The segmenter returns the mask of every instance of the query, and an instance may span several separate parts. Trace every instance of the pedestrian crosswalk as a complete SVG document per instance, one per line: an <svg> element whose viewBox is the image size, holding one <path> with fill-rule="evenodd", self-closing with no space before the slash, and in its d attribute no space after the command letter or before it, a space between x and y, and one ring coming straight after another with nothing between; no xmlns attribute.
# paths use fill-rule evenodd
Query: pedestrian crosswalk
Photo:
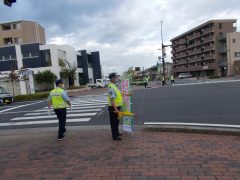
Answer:
<svg viewBox="0 0 240 180"><path fill-rule="evenodd" d="M68 107L67 109L67 123L71 123L88 122L101 111L103 110L103 109L107 104L107 94L104 94L100 95L92 95L82 96L70 98L72 105L71 111ZM0 127L9 126L33 125L50 124L57 124L58 120L53 110L51 110L49 114L48 107L45 106L40 109L35 110L33 111L27 112L20 117L15 117L11 118L9 122L1 123L0 122Z"/></svg>

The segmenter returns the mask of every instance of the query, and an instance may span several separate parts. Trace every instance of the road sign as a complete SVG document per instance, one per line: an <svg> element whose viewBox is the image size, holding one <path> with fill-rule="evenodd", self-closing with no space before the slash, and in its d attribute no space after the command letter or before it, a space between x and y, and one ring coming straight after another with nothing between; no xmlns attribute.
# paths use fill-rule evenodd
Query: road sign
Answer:
<svg viewBox="0 0 240 180"><path fill-rule="evenodd" d="M22 71L21 74L27 76L34 74L33 73L33 71L29 70L25 71Z"/></svg>

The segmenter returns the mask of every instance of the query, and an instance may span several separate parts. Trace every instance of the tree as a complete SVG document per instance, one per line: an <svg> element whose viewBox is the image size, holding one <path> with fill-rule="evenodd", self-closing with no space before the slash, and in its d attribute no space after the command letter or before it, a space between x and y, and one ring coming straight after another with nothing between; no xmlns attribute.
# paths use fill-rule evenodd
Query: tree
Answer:
<svg viewBox="0 0 240 180"><path fill-rule="evenodd" d="M15 92L14 85L15 79L16 81L19 77L17 73L16 74L15 70L10 70L12 71L8 74L8 78L10 79L12 87L13 92L13 96L15 96Z"/></svg>
<svg viewBox="0 0 240 180"><path fill-rule="evenodd" d="M34 77L36 81L36 82L40 84L45 82L46 83L50 83L50 84L54 83L54 82L57 78L57 77L54 73L49 70L44 70L46 71L38 72L38 73L34 75Z"/></svg>
<svg viewBox="0 0 240 180"><path fill-rule="evenodd" d="M76 64L72 64L66 60L64 60L65 62L60 61L61 60L60 58L59 62L60 63L62 67L62 71L60 73L61 77L66 78L68 79L69 83L69 85L70 87L74 85L74 79L76 79L76 74L77 66Z"/></svg>

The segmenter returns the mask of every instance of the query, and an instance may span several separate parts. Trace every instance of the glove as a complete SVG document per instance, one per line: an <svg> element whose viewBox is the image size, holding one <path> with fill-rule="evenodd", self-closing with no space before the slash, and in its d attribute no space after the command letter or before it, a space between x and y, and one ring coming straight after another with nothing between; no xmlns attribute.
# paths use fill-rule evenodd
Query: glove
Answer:
<svg viewBox="0 0 240 180"><path fill-rule="evenodd" d="M49 117L51 113L51 109L49 108L48 108L48 113Z"/></svg>

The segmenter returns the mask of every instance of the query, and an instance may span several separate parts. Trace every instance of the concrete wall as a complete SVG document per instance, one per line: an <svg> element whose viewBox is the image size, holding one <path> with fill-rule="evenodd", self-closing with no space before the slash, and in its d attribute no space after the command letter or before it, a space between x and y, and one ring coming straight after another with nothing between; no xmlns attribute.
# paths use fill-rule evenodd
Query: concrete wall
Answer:
<svg viewBox="0 0 240 180"><path fill-rule="evenodd" d="M235 32L233 33L227 33L227 53L228 71L228 76L235 75L239 75L239 63L235 61L240 61L240 57L235 57L235 53L239 52L240 54L240 32ZM235 42L232 41L236 40L235 41Z"/></svg>

